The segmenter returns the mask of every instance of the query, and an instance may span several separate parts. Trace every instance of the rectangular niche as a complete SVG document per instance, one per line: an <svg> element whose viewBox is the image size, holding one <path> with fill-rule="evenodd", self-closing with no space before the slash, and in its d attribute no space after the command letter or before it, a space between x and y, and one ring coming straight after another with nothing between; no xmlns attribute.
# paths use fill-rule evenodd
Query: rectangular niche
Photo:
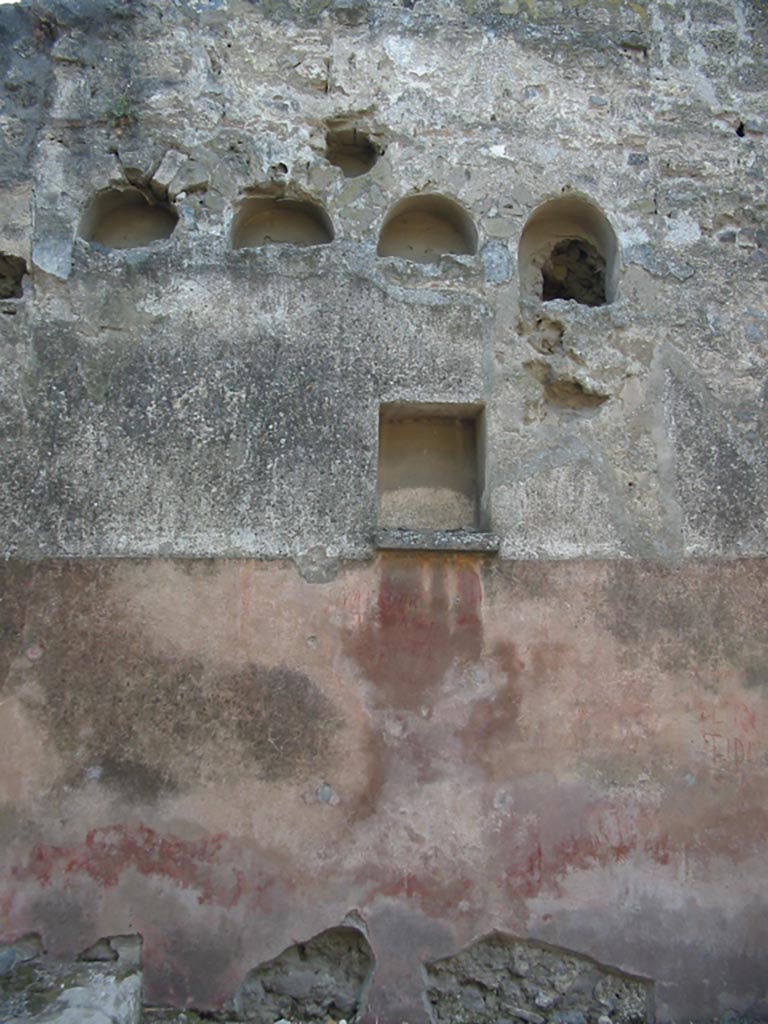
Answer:
<svg viewBox="0 0 768 1024"><path fill-rule="evenodd" d="M484 436L483 407L479 405L391 403L382 405L380 411L378 479L379 528L385 530L435 531L482 530L484 478Z"/></svg>

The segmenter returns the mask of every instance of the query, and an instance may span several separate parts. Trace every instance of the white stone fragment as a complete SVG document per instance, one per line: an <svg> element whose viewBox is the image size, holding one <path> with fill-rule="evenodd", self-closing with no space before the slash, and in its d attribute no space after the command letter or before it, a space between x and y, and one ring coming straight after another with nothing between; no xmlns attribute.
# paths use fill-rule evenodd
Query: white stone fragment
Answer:
<svg viewBox="0 0 768 1024"><path fill-rule="evenodd" d="M34 1024L141 1024L141 976L139 972L132 972L126 976L118 977L95 972L89 983L63 990L50 1007L34 1019Z"/></svg>

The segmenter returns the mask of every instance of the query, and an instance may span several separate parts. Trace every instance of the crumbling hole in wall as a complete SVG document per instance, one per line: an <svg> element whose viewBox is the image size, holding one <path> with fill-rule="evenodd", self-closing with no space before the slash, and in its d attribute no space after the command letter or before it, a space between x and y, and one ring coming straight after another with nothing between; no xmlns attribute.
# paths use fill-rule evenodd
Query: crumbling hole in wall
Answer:
<svg viewBox="0 0 768 1024"><path fill-rule="evenodd" d="M277 1020L298 1020L306 1024L326 1024L330 1020L353 1020L363 1007L372 978L375 964L373 953L365 936L357 927L341 926L326 930L305 942L294 943L275 958L249 972L235 998L235 1010L244 1018L257 1024L272 1024Z"/></svg>
<svg viewBox="0 0 768 1024"><path fill-rule="evenodd" d="M545 202L532 213L522 233L519 245L519 266L521 294L524 298L540 300L567 299L589 306L597 306L612 302L616 295L619 267L618 243L614 230L604 213L592 202L582 197L567 195Z"/></svg>
<svg viewBox="0 0 768 1024"><path fill-rule="evenodd" d="M594 1021L607 1016L613 1024L644 1024L653 1019L653 984L647 979L627 974L567 950L530 942L499 933L494 933L479 940L456 955L424 964L427 994L435 1024L450 1024L470 1020L475 1024L491 1024L510 1019L536 1024L561 1024L566 1021Z"/></svg>
<svg viewBox="0 0 768 1024"><path fill-rule="evenodd" d="M288 244L300 246L312 246L330 243L334 236L333 226L325 210L315 202L284 196L252 196L242 201L233 221L231 238L233 248L258 247L269 244Z"/></svg>
<svg viewBox="0 0 768 1024"><path fill-rule="evenodd" d="M379 157L381 150L373 141L368 133L354 126L346 125L342 126L329 126L326 135L326 158L332 164L340 168L345 177L357 177L370 171Z"/></svg>
<svg viewBox="0 0 768 1024"><path fill-rule="evenodd" d="M0 299L14 299L23 297L23 279L27 272L27 266L24 259L4 252L0 252Z"/></svg>
<svg viewBox="0 0 768 1024"><path fill-rule="evenodd" d="M570 299L588 306L596 306L605 304L605 260L595 246L588 241L577 238L568 238L556 244L542 266L542 301L549 301L555 299Z"/></svg>
<svg viewBox="0 0 768 1024"><path fill-rule="evenodd" d="M81 221L79 235L88 242L96 243L112 249L119 249L143 247L155 241L170 238L178 221L178 214L173 205L135 187L106 189L96 194L89 204Z"/></svg>
<svg viewBox="0 0 768 1024"><path fill-rule="evenodd" d="M482 407L475 405L389 403L380 408L378 478L379 526L388 529L435 530L480 529L482 516L484 424Z"/></svg>
<svg viewBox="0 0 768 1024"><path fill-rule="evenodd" d="M437 194L422 194L405 198L394 204L386 217L380 233L377 253L381 256L393 256L417 262L427 263L436 262L442 254L474 254L477 250L477 233L471 218L459 204L448 198Z"/></svg>
<svg viewBox="0 0 768 1024"><path fill-rule="evenodd" d="M557 410L586 413L592 412L608 401L610 396L592 388L571 376L564 376L555 372L548 362L536 360L524 363L525 368L542 384L546 402Z"/></svg>
<svg viewBox="0 0 768 1024"><path fill-rule="evenodd" d="M105 936L97 940L79 954L78 961L103 963L119 961L124 965L141 966L143 937L137 934L126 934L122 935Z"/></svg>
<svg viewBox="0 0 768 1024"><path fill-rule="evenodd" d="M517 326L521 335L525 337L529 344L540 353L550 355L554 353L561 353L563 349L564 325L559 319L549 317L543 313L536 316L529 322L522 318Z"/></svg>
<svg viewBox="0 0 768 1024"><path fill-rule="evenodd" d="M619 49L623 56L636 62L641 63L647 60L649 55L648 45L646 43L636 39L626 39L619 44Z"/></svg>

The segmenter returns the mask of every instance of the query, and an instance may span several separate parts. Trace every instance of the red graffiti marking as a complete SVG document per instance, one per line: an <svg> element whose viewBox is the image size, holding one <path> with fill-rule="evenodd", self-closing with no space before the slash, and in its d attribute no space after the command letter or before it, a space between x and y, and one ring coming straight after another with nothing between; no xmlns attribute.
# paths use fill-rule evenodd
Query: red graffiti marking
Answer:
<svg viewBox="0 0 768 1024"><path fill-rule="evenodd" d="M702 724L701 737L707 759L714 770L722 772L738 772L758 766L761 762L758 725L756 710L745 702L729 698L714 702L701 702L699 709L699 719Z"/></svg>
<svg viewBox="0 0 768 1024"><path fill-rule="evenodd" d="M748 766L756 766L759 762L757 744L734 737L724 736L719 733L703 732L702 737L707 755L712 766L716 769L737 771Z"/></svg>
<svg viewBox="0 0 768 1024"><path fill-rule="evenodd" d="M367 607L368 594L359 590L350 588L342 593L335 603L335 607L340 610L345 622L348 620L356 626L360 625L363 620Z"/></svg>

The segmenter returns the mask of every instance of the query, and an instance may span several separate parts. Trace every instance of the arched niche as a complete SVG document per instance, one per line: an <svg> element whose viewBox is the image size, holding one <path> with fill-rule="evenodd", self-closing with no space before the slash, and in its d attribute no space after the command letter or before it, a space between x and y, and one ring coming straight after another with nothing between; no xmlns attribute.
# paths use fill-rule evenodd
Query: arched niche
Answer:
<svg viewBox="0 0 768 1024"><path fill-rule="evenodd" d="M435 194L423 194L407 197L395 203L387 215L380 233L377 252L379 256L393 256L421 263L435 263L442 254L474 254L477 250L477 233L471 218L459 204L443 196Z"/></svg>
<svg viewBox="0 0 768 1024"><path fill-rule="evenodd" d="M156 200L139 189L131 187L122 189L110 188L97 193L90 202L81 221L79 235L87 241L93 242L115 249L135 248L145 246L154 241L170 238L178 221L178 214L171 204Z"/></svg>
<svg viewBox="0 0 768 1024"><path fill-rule="evenodd" d="M588 306L597 306L612 302L616 296L619 268L619 250L616 235L606 215L591 201L579 196L562 196L541 204L531 215L522 233L519 245L519 267L521 296L546 301L559 298L572 300Z"/></svg>
<svg viewBox="0 0 768 1024"><path fill-rule="evenodd" d="M331 221L324 209L314 202L286 197L249 197L241 202L233 221L231 238L233 249L257 247L269 244L287 244L301 246L323 245L333 241L334 233Z"/></svg>

